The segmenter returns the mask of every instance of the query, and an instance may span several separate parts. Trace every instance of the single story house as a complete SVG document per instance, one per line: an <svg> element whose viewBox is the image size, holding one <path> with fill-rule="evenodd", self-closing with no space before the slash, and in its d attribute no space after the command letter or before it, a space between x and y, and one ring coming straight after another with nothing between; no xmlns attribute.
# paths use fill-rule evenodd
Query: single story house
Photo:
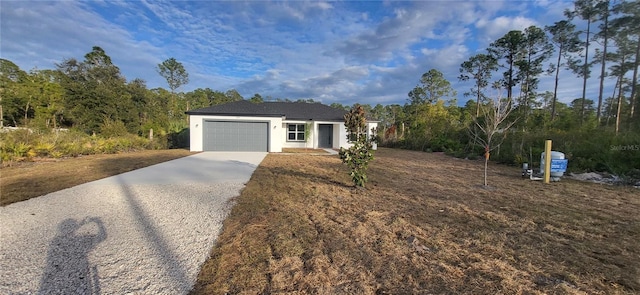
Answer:
<svg viewBox="0 0 640 295"><path fill-rule="evenodd" d="M348 148L351 144L348 140L344 122L344 116L347 111L318 103L294 102L273 102L253 103L245 100L186 111L190 122L190 151L248 151L281 152L283 148L327 148L338 149L342 147ZM367 126L368 134L371 137L371 129L377 127L377 121L370 121Z"/></svg>

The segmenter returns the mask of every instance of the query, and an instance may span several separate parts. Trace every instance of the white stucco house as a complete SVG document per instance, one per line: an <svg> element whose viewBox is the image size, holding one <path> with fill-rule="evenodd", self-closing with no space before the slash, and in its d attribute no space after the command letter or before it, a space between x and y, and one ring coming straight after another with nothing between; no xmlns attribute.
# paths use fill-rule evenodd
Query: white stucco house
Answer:
<svg viewBox="0 0 640 295"><path fill-rule="evenodd" d="M318 103L294 102L272 102L254 103L244 100L198 109L190 110L185 113L189 115L190 125L190 151L248 151L281 152L283 148L330 148L337 149L350 146L344 124L344 117L346 111ZM367 128L369 136L373 136L371 129L377 127L377 121L370 121Z"/></svg>

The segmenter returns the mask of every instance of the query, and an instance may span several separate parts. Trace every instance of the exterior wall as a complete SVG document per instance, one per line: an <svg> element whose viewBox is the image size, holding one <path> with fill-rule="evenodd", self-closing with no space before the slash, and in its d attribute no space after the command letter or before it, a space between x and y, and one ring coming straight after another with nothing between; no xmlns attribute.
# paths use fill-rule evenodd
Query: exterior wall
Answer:
<svg viewBox="0 0 640 295"><path fill-rule="evenodd" d="M282 126L282 136L281 140L283 148L311 148L315 149L319 148L318 128L320 124L329 124L333 125L332 144L332 148L339 149L341 146L348 147L343 144L346 144L346 132L344 132L345 127L343 123L334 122L330 121L311 121L312 128L307 142L295 142L287 141L287 124L307 124L311 122L309 121L283 121Z"/></svg>
<svg viewBox="0 0 640 295"><path fill-rule="evenodd" d="M283 148L317 148L317 125L312 121L292 121L286 120L288 121L283 121L281 130L282 130L280 141ZM307 129L308 124L311 124L311 127L309 135L309 139L303 142L293 141L288 141L288 130L287 124L305 124Z"/></svg>
<svg viewBox="0 0 640 295"><path fill-rule="evenodd" d="M344 123L340 123L338 127L338 138L337 136L338 142L338 146L335 148L342 148L340 147L348 148L352 146L352 145L348 140L348 134ZM334 130L335 134L336 130Z"/></svg>
<svg viewBox="0 0 640 295"><path fill-rule="evenodd" d="M346 133L344 132L345 128L345 127L344 123L335 123L333 129L333 147L334 149L338 149L342 146L343 142L346 142ZM345 148L348 146L344 146Z"/></svg>
<svg viewBox="0 0 640 295"><path fill-rule="evenodd" d="M372 129L377 129L378 123L379 122L370 122L368 123L367 124L367 128L368 132L367 133L370 138L373 137L377 136L376 135L373 131L372 133ZM373 150L377 150L377 144L378 143L374 142L372 148Z"/></svg>
<svg viewBox="0 0 640 295"><path fill-rule="evenodd" d="M280 117L255 117L233 116L212 116L190 115L190 151L196 152L203 151L203 123L205 120L214 121L234 121L257 122L269 122L269 152L282 152L282 148L318 148L318 124L333 124L333 148L338 149L341 147L347 148L353 145L347 141L347 133L343 122L313 121L285 121ZM287 123L300 124L306 124L311 123L312 127L309 136L309 140L305 142L293 142L287 141ZM377 122L369 122L367 128L369 136L373 136L371 129L377 127ZM378 146L374 144L374 150Z"/></svg>
<svg viewBox="0 0 640 295"><path fill-rule="evenodd" d="M190 115L190 127L190 151L203 151L203 135L204 137L203 123L205 120L210 121L233 121L256 122L268 122L269 127L269 145L268 143L269 152L282 152L282 141L278 139L283 138L284 129L282 127L282 117L255 117L233 116L212 116Z"/></svg>
<svg viewBox="0 0 640 295"><path fill-rule="evenodd" d="M339 129L340 128L338 137L339 139L339 144L338 148L342 147L347 148L351 147L353 145L352 143L348 141L346 128L344 124L345 123L340 123ZM370 122L368 123L367 124L367 134L370 138L371 137L376 135L372 132L372 128L377 128L378 123L376 122ZM373 149L375 150L377 149L377 145L375 142L373 145ZM334 136L336 132L335 127L334 126Z"/></svg>

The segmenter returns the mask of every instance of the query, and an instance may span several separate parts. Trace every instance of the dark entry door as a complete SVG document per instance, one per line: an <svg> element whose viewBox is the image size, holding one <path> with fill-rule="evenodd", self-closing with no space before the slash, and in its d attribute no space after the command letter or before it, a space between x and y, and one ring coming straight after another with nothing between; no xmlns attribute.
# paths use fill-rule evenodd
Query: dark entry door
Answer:
<svg viewBox="0 0 640 295"><path fill-rule="evenodd" d="M321 148L332 148L333 146L333 142L332 138L333 134L333 125L331 124L319 124L318 129L318 146Z"/></svg>

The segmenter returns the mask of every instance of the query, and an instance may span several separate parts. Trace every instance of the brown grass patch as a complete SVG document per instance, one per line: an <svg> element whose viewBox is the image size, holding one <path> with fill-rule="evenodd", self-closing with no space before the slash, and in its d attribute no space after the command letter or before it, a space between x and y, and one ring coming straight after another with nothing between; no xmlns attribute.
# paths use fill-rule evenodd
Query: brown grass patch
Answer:
<svg viewBox="0 0 640 295"><path fill-rule="evenodd" d="M285 153L292 153L297 154L301 153L314 154L329 154L323 149L303 148L283 148L282 152Z"/></svg>
<svg viewBox="0 0 640 295"><path fill-rule="evenodd" d="M149 150L118 154L111 154L89 155L75 158L59 159L42 159L32 162L19 162L9 167L0 168L1 179L0 184L0 205L2 206L36 197L84 183L141 168L193 154L187 150L179 149L171 150Z"/></svg>
<svg viewBox="0 0 640 295"><path fill-rule="evenodd" d="M363 190L353 188L345 169L336 156L317 157L269 154L257 169L225 223L217 245L201 270L193 294L254 294L263 293L358 294L631 294L640 292L640 195L638 189L569 181L547 184L521 179L519 168L490 165L490 189L482 187L482 162L457 159L440 154L387 149L380 149L370 167L368 188Z"/></svg>

